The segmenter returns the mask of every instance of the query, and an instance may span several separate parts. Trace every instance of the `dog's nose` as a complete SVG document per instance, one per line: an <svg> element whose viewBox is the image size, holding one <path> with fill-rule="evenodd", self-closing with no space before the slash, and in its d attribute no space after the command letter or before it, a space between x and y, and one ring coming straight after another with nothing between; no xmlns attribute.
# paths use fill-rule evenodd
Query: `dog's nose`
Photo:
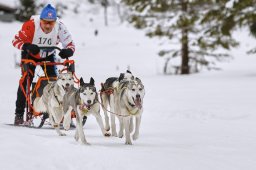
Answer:
<svg viewBox="0 0 256 170"><path fill-rule="evenodd" d="M66 85L67 87L71 85L69 84L68 82Z"/></svg>
<svg viewBox="0 0 256 170"><path fill-rule="evenodd" d="M87 100L87 103L90 104L91 104L91 100Z"/></svg>
<svg viewBox="0 0 256 170"><path fill-rule="evenodd" d="M140 98L140 94L136 94L136 98Z"/></svg>

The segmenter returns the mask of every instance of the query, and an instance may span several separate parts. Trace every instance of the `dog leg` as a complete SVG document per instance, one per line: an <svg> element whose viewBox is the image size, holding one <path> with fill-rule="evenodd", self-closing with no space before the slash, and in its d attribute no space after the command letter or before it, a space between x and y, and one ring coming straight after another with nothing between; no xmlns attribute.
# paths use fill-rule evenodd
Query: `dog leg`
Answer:
<svg viewBox="0 0 256 170"><path fill-rule="evenodd" d="M128 117L124 118L124 124L125 132L125 136L126 140L125 138L125 144L128 145L132 145L130 134L129 128L130 118L129 117L127 118Z"/></svg>
<svg viewBox="0 0 256 170"><path fill-rule="evenodd" d="M60 121L62 121L57 119L59 118L54 115L57 113L54 112L54 108L53 110L50 106L48 110L49 111L48 114L49 112L52 117L52 123L54 124L52 124L56 131L59 136L65 136L66 134L61 132L60 129Z"/></svg>
<svg viewBox="0 0 256 170"><path fill-rule="evenodd" d="M106 131L109 131L110 129L109 121L109 117L106 108L107 110L108 103L107 96L104 94L103 93L101 97L102 101L102 107L104 112L105 120L105 127Z"/></svg>
<svg viewBox="0 0 256 170"><path fill-rule="evenodd" d="M63 126L65 130L69 130L71 121L71 115L72 107L70 106L66 113L65 113L63 122Z"/></svg>
<svg viewBox="0 0 256 170"><path fill-rule="evenodd" d="M86 141L83 129L82 122L82 117L79 109L75 108L74 108L76 115L76 124L77 122L76 128L78 132L78 135L81 140L82 144L86 144L88 145L90 144Z"/></svg>
<svg viewBox="0 0 256 170"><path fill-rule="evenodd" d="M111 126L112 136L118 137L117 136L116 128L115 119L115 115L112 113L116 113L115 112L114 106L115 107L114 97L112 93L110 96L110 106L111 116L110 114L111 118Z"/></svg>
<svg viewBox="0 0 256 170"><path fill-rule="evenodd" d="M59 135L60 136L66 136L66 134L60 131L60 124L56 124L58 125L54 127L57 132Z"/></svg>
<svg viewBox="0 0 256 170"><path fill-rule="evenodd" d="M130 126L129 124L130 132L131 133L132 133L134 128L133 119L133 117L131 115L130 122Z"/></svg>
<svg viewBox="0 0 256 170"><path fill-rule="evenodd" d="M118 116L119 122L119 128L120 126L118 137L121 138L123 137L124 125L123 118L119 117Z"/></svg>
<svg viewBox="0 0 256 170"><path fill-rule="evenodd" d="M50 110L47 110L47 112L49 115L49 119L50 123L52 126L53 127L54 126L54 122L52 114L48 111Z"/></svg>
<svg viewBox="0 0 256 170"><path fill-rule="evenodd" d="M136 117L136 126L135 131L133 135L133 140L137 140L139 136L139 131L141 120L141 115L140 115Z"/></svg>
<svg viewBox="0 0 256 170"><path fill-rule="evenodd" d="M93 113L93 114L95 117L97 121L98 125L99 125L103 135L106 136L106 137L112 135L104 129L104 127L103 123L102 118L99 112L97 113Z"/></svg>
<svg viewBox="0 0 256 170"><path fill-rule="evenodd" d="M75 135L74 137L77 142L79 139L78 128L76 126L76 130Z"/></svg>
<svg viewBox="0 0 256 170"><path fill-rule="evenodd" d="M118 137L117 136L116 128L115 119L115 115L113 114L111 114L111 128L112 136Z"/></svg>

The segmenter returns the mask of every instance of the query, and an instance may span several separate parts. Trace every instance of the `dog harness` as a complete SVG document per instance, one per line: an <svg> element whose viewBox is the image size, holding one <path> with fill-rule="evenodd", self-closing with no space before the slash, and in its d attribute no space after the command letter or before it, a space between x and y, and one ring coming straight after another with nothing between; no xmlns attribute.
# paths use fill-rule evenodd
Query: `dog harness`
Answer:
<svg viewBox="0 0 256 170"><path fill-rule="evenodd" d="M48 91L48 94L52 88L53 90L53 94L56 100L60 106L63 104L61 103L63 102L59 101L58 97L55 93L54 89L53 89L56 82L53 82L50 87Z"/></svg>

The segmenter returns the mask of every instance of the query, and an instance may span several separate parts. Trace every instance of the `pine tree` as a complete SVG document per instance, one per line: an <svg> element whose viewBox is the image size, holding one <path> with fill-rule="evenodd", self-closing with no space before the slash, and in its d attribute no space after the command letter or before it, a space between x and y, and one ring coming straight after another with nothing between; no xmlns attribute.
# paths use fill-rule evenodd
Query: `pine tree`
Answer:
<svg viewBox="0 0 256 170"><path fill-rule="evenodd" d="M34 0L20 0L20 6L17 11L16 15L16 19L23 22L24 21L29 20L31 16L35 14L36 8L36 6Z"/></svg>
<svg viewBox="0 0 256 170"><path fill-rule="evenodd" d="M150 37L160 37L167 40L171 44L176 44L166 49L164 49L159 52L159 56L166 56L169 58L181 57L181 63L177 73L184 74L188 74L192 72L197 72L199 65L203 66L207 66L207 68L214 68L214 64L216 60L220 60L230 55L223 53L213 53L220 47L227 49L237 45L237 42L231 36L229 27L232 27L232 23L225 23L226 20L221 20L226 10L225 4L228 0L152 0L123 0L124 3L130 7L130 15L129 22L133 24L137 28L146 30L146 35Z"/></svg>
<svg viewBox="0 0 256 170"><path fill-rule="evenodd" d="M256 9L256 5L255 0L250 0L242 1L244 0L240 0L238 1L234 1L233 5L232 3L232 8L230 8L228 15L229 16L233 16L232 19L235 24L236 22L236 27L242 28L243 27L249 27L250 33L250 35L256 38L256 12L255 14ZM256 47L248 51L249 54L255 54L256 52Z"/></svg>

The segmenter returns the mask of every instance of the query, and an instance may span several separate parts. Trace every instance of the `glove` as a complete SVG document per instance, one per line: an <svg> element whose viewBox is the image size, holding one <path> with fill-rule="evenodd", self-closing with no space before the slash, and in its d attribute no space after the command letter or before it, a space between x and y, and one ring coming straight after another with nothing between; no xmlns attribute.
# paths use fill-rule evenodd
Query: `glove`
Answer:
<svg viewBox="0 0 256 170"><path fill-rule="evenodd" d="M73 56L73 52L74 54L73 50L68 48L69 49L63 49L59 52L59 56L63 59Z"/></svg>
<svg viewBox="0 0 256 170"><path fill-rule="evenodd" d="M33 54L34 55L38 54L40 51L40 49L37 45L28 43L24 43L22 49L25 51L27 51Z"/></svg>

